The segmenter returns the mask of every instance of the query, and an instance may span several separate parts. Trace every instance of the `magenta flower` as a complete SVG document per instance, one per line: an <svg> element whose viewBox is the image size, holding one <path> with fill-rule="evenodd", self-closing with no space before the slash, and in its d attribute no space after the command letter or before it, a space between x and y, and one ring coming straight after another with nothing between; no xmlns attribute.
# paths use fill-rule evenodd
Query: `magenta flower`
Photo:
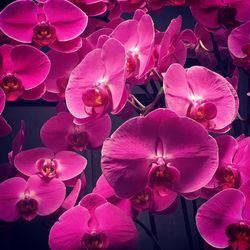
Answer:
<svg viewBox="0 0 250 250"><path fill-rule="evenodd" d="M249 249L250 245L250 213L249 215L250 207L250 197L249 193L250 187L250 181L241 188L241 190L231 189L224 190L213 197L201 206L198 211L196 218L197 227L201 235L208 243L214 247L219 248L224 248L230 246L234 250L244 250Z"/></svg>
<svg viewBox="0 0 250 250"><path fill-rule="evenodd" d="M187 54L187 50L185 46L184 42L182 39L183 32L181 32L182 18L183 17L179 16L177 18L172 20L164 34L162 34L161 42L156 47L155 51L155 55L158 60L157 61L157 68L160 73L165 72L170 65L174 63L180 63L178 64L184 65L186 60Z"/></svg>
<svg viewBox="0 0 250 250"><path fill-rule="evenodd" d="M74 117L70 113L66 112L60 112L60 113L48 120L42 127L40 132L42 141L46 147L48 147L55 151L68 150L82 151L88 148L97 148L101 146L103 142L109 135L111 131L111 121L109 115L105 115L99 118L93 120L87 121L81 125L77 125L73 123Z"/></svg>
<svg viewBox="0 0 250 250"><path fill-rule="evenodd" d="M92 192L101 195L107 199L107 201L119 207L129 215L135 217L137 216L139 212L145 211L158 212L162 211L168 208L176 199L177 194L171 190L164 196L159 195L159 193L154 191L151 187L147 186L140 192L129 199L123 199L117 196L114 189L111 187L103 175L101 175L96 184L96 186Z"/></svg>
<svg viewBox="0 0 250 250"><path fill-rule="evenodd" d="M86 159L82 156L76 153L69 151L61 151L55 154L52 150L45 148L36 148L20 152L14 159L14 163L17 169L23 174L27 176L37 175L45 179L52 179L57 178L62 181L70 180L71 179L82 173L85 168L87 163Z"/></svg>
<svg viewBox="0 0 250 250"><path fill-rule="evenodd" d="M207 186L207 187L203 189L203 196L210 197L216 193L222 190L230 188L234 188L238 189L242 185L250 180L249 168L250 166L249 153L250 147L249 149L250 142L249 137L244 139L239 142L231 136L227 135L223 135L216 138L217 143L219 148L219 167L216 172L215 175L211 181Z"/></svg>
<svg viewBox="0 0 250 250"><path fill-rule="evenodd" d="M145 189L147 185L161 196L167 195L170 190L179 193L187 193L195 191L204 186L211 180L218 166L217 146L215 140L209 136L207 132L197 123L188 118L183 117L181 118L171 111L166 109L157 109L146 116L133 118L124 123L111 137L104 142L102 153L102 166L103 174L109 183L114 189L117 195L123 198L130 198Z"/></svg>
<svg viewBox="0 0 250 250"><path fill-rule="evenodd" d="M29 43L34 42L40 46L49 46L56 50L64 52L71 52L75 51L81 47L81 38L78 37L84 30L87 24L88 19L85 13L73 4L65 0L48 0L37 4L31 0L25 0L21 1L15 1L7 6L0 14L0 25L3 32L11 38L24 43Z"/></svg>
<svg viewBox="0 0 250 250"><path fill-rule="evenodd" d="M136 228L131 218L127 215L119 208L107 202L103 197L96 194L90 194L83 198L78 206L70 209L59 218L59 221L54 224L50 232L49 239L49 245L52 250L71 249L97 250L112 249L120 250L131 249L135 249L137 237Z"/></svg>
<svg viewBox="0 0 250 250"><path fill-rule="evenodd" d="M234 28L241 23L250 20L250 14L248 10L250 6L249 0L211 0L209 1L197 1L192 4L191 10L193 15L199 23L209 29L218 29L222 27L230 28Z"/></svg>
<svg viewBox="0 0 250 250"><path fill-rule="evenodd" d="M115 39L109 39L104 44L102 48L95 49L86 55L86 56L78 66L72 71L66 91L66 100L67 106L70 112L74 117L78 118L99 117L110 111L117 114L123 107L127 100L127 94L125 90L125 74L124 70L125 66L125 51L120 42Z"/></svg>
<svg viewBox="0 0 250 250"><path fill-rule="evenodd" d="M249 70L250 68L250 21L247 22L234 29L231 33L228 38L228 48L234 59L234 63L239 66L241 66L247 70Z"/></svg>
<svg viewBox="0 0 250 250"><path fill-rule="evenodd" d="M126 64L126 78L132 78L136 77L138 79L143 77L153 66L151 58L152 54L154 39L155 32L154 31L154 24L152 18L147 14L140 10L136 11L132 20L127 20L119 24L113 31L110 36L119 40L124 46L126 50L126 55L127 59Z"/></svg>
<svg viewBox="0 0 250 250"><path fill-rule="evenodd" d="M225 132L229 130L231 124L236 117L238 110L238 100L237 93L229 82L224 78L218 74L204 67L199 66L195 66L185 70L180 64L172 64L166 73L164 79L164 85L165 97L168 107L177 113L178 115L187 116L195 120L203 125L207 130L215 132Z"/></svg>
<svg viewBox="0 0 250 250"><path fill-rule="evenodd" d="M4 45L0 47L0 59L2 62L0 66L0 90L1 96L3 96L2 89L6 97L0 97L0 102L3 103L3 99L6 98L7 101L16 101L19 97L23 98L28 92L33 90L37 87L44 81L48 74L50 69L50 62L47 56L42 52L35 48L28 45L20 45L14 46L8 45ZM0 104L2 106L3 104Z"/></svg>
<svg viewBox="0 0 250 250"><path fill-rule="evenodd" d="M44 216L52 213L58 209L63 202L66 192L65 187L61 181L54 179L49 182L47 182L36 176L31 176L27 181L19 177L12 178L5 181L0 184L0 219L6 221L15 221L21 217L29 221L33 219L38 215Z"/></svg>

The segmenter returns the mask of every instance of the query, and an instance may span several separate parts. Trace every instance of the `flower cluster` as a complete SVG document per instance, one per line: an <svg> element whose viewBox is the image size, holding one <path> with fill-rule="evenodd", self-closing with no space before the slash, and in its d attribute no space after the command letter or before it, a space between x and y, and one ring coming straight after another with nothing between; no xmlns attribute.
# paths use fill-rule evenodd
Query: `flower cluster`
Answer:
<svg viewBox="0 0 250 250"><path fill-rule="evenodd" d="M135 0L16 0L6 6L0 13L0 115L10 102L34 101L53 102L57 108L57 113L42 125L40 135L43 146L24 150L25 126L23 121L12 143L12 150L8 155L9 162L0 164L0 219L9 222L22 218L28 222L38 216L46 216L55 221L50 231L48 243L51 249L118 250L136 249L138 234L134 223L141 212L169 214L176 205L177 197L194 200L201 197L207 200L197 211L196 223L200 234L209 245L216 248L230 247L234 250L250 250L250 158L250 140L248 136L249 116L245 119L240 116L239 80L241 75L250 76L250 2L246 0ZM158 30L150 14L154 11L159 11L169 6L182 6L191 12L196 22L194 29L182 29L182 16L178 16L171 21L164 32ZM87 182L84 171L88 163L86 150L101 150L100 166L89 166L94 169L100 167L102 174L94 185L92 193L82 196ZM8 136L13 130L4 117L0 116L0 137ZM115 116L124 121L114 132L112 125ZM131 19L124 19L123 13L133 12ZM245 122L244 134L237 127ZM233 137L232 126L235 132Z"/></svg>

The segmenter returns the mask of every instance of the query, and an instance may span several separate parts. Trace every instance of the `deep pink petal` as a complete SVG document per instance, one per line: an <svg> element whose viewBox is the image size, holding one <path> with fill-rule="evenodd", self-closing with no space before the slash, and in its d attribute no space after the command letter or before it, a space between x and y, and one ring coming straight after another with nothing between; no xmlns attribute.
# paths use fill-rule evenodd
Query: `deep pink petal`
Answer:
<svg viewBox="0 0 250 250"><path fill-rule="evenodd" d="M107 200L102 196L96 193L90 193L83 197L79 203L79 205L80 205L86 208L91 212L89 213L93 213L96 209L97 208L103 204L107 203Z"/></svg>
<svg viewBox="0 0 250 250"><path fill-rule="evenodd" d="M19 177L15 177L5 181L0 184L0 219L6 221L14 221L20 218L20 214L17 209L16 206L17 202L20 200L20 196L22 195L25 190L26 185L26 181L23 179Z"/></svg>
<svg viewBox="0 0 250 250"><path fill-rule="evenodd" d="M56 169L57 175L57 177L61 180L68 180L80 174L85 168L87 164L87 160L82 156L81 155L74 152L68 151L61 151L56 154L54 158L58 165L57 166L57 171Z"/></svg>
<svg viewBox="0 0 250 250"><path fill-rule="evenodd" d="M246 198L246 202L243 212L243 218L247 220L250 220L250 181L247 182L240 187L241 192L242 191Z"/></svg>
<svg viewBox="0 0 250 250"><path fill-rule="evenodd" d="M28 176L30 176L38 173L38 169L36 165L37 161L40 159L53 159L54 157L54 153L50 149L44 148L34 148L32 149L20 152L15 158L14 161L14 163L17 169L22 173Z"/></svg>
<svg viewBox="0 0 250 250"><path fill-rule="evenodd" d="M242 219L242 211L244 207L245 203L245 198L242 192L238 190L232 189L227 189L217 194L199 208L196 218L197 227L202 237L211 245L218 248L224 248L228 246L229 239L226 235L226 227L231 224L235 223L239 223Z"/></svg>
<svg viewBox="0 0 250 250"><path fill-rule="evenodd" d="M12 48L11 54L11 58L13 67L13 72L17 78L21 80L25 90L31 89L37 86L44 81L48 74L50 69L50 62L48 58L44 53L37 49L31 46L27 45L18 45Z"/></svg>
<svg viewBox="0 0 250 250"><path fill-rule="evenodd" d="M57 41L53 42L50 46L50 48L56 51L64 53L72 53L78 51L82 46L82 39L79 37L77 37L68 41Z"/></svg>
<svg viewBox="0 0 250 250"><path fill-rule="evenodd" d="M61 216L60 215L59 221L54 224L50 232L49 239L49 245L52 250L73 249L82 249L82 239L85 233L88 233L89 228L88 226L88 222L90 218L90 215L87 209L81 206L77 206L67 211Z"/></svg>
<svg viewBox="0 0 250 250"><path fill-rule="evenodd" d="M5 119L1 116L0 117L0 137L4 137L8 135L12 132L12 128L11 127Z"/></svg>
<svg viewBox="0 0 250 250"><path fill-rule="evenodd" d="M216 138L216 139L219 149L219 156L220 164L221 166L225 164L230 164L233 162L233 158L235 154L238 147L238 143L237 142L232 136L227 135L223 135Z"/></svg>
<svg viewBox="0 0 250 250"><path fill-rule="evenodd" d="M79 179L77 179L77 181L74 187L73 188L73 189L64 201L62 205L62 208L66 210L67 210L73 207L75 204L77 200L81 190L81 180Z"/></svg>
<svg viewBox="0 0 250 250"><path fill-rule="evenodd" d="M5 106L5 104L6 97L3 90L1 88L0 90L0 115L3 111Z"/></svg>
<svg viewBox="0 0 250 250"><path fill-rule="evenodd" d="M22 99L27 100L37 100L41 98L45 93L46 91L46 87L44 83L42 83L40 84L34 88L33 88L29 90L24 91L24 92L21 97Z"/></svg>
<svg viewBox="0 0 250 250"><path fill-rule="evenodd" d="M37 9L36 5L33 1L29 0L25 0L27 1L15 1L8 5L0 14L0 22L1 30L9 37L15 40L26 43L30 43L32 41L33 33L33 29L36 25L38 21L37 18Z"/></svg>
<svg viewBox="0 0 250 250"><path fill-rule="evenodd" d="M65 185L61 181L57 179L53 179L49 181L46 181L37 176L32 176L28 179L27 183L27 187L30 191L31 198L35 199L38 203L37 214L43 216L48 215L56 211L62 204L64 200L66 194L66 190Z"/></svg>
<svg viewBox="0 0 250 250"><path fill-rule="evenodd" d="M119 249L123 250L128 249L135 249L137 238L137 233L136 228L131 218L127 215L119 208L109 203L106 203L96 208L95 215L99 224L99 230L107 235L109 241L109 245L110 249Z"/></svg>
<svg viewBox="0 0 250 250"><path fill-rule="evenodd" d="M52 26L54 26L56 30L56 35L58 40L61 41L67 41L77 37L78 36L85 30L88 20L88 18L86 14L73 4L65 0L49 0L45 2L44 7L43 7L47 17Z"/></svg>

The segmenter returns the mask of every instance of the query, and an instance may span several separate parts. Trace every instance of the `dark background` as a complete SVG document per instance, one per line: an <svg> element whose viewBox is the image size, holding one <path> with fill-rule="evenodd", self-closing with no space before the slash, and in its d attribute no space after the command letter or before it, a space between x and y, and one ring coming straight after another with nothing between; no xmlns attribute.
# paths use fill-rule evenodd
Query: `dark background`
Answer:
<svg viewBox="0 0 250 250"><path fill-rule="evenodd" d="M202 200L196 202L186 201L184 205L178 197L178 207L175 212L169 215L155 215L158 234L160 244L163 250L195 250L202 249L200 240L197 233L194 220L195 206L201 204ZM26 137L24 149L28 149L42 145L39 135L40 128L49 118L55 114L55 106L38 101L27 103L21 101L16 103L7 103L3 115L12 127L13 131L11 135L5 138L0 138L0 162L7 162L7 154L11 149L11 142L20 127L20 121L24 119L26 126ZM53 222L47 219L37 217L34 221L28 222L22 220L12 223L8 223L0 222L0 250L44 250L49 249L47 245L49 230ZM185 7L167 7L162 11L152 14L157 29L164 31L172 19L182 14L183 20L183 28L193 28L195 23L189 9ZM100 156L99 152L91 152L89 151L85 154L88 159L88 165L85 171L87 179L87 186L85 192L87 193L91 192L95 182L100 175ZM149 250L153 249L153 245L150 239L140 227L138 227L139 235L138 250ZM245 94L247 90L246 78L243 77L240 92L242 104L242 116L246 115L246 110L247 98ZM150 228L148 213L142 213L138 218ZM113 117L113 130L117 128L122 121L118 117ZM190 224L190 228L188 228L184 218L185 212L185 205L187 206L187 212L189 216ZM1 9L11 1L5 1L1 0ZM193 245L190 247L189 241L191 235ZM189 66L194 62L188 61Z"/></svg>

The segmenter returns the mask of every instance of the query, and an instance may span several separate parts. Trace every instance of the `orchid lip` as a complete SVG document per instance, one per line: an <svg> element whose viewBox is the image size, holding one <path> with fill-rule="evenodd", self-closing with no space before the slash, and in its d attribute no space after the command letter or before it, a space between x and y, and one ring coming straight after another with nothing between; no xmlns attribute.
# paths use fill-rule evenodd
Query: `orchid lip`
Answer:
<svg viewBox="0 0 250 250"><path fill-rule="evenodd" d="M40 159L36 164L40 175L43 177L49 178L53 178L56 177L57 173L57 171L56 171L58 166L56 161L52 159Z"/></svg>
<svg viewBox="0 0 250 250"><path fill-rule="evenodd" d="M19 201L18 202L16 205L16 206L18 210L22 216L23 218L28 219L34 217L36 210L37 212L38 205L37 201L34 199L30 198L30 196L29 195L25 195L25 197Z"/></svg>
<svg viewBox="0 0 250 250"><path fill-rule="evenodd" d="M226 229L226 234L229 239L229 243L232 248L235 249L243 250L244 249L249 249L250 245L250 228L248 224L243 221L242 221L238 223L230 224Z"/></svg>
<svg viewBox="0 0 250 250"><path fill-rule="evenodd" d="M54 27L47 23L43 22L34 27L33 32L34 33L33 37L33 41L39 45L42 46L47 46L51 44L56 41L56 31Z"/></svg>
<svg viewBox="0 0 250 250"><path fill-rule="evenodd" d="M108 238L107 237L104 233L100 232L95 231L97 230L93 230L89 233L84 235L82 239L82 246L84 250L103 250L108 248L109 244Z"/></svg>
<svg viewBox="0 0 250 250"><path fill-rule="evenodd" d="M20 79L16 78L14 74L9 73L5 76L4 76L0 82L0 88L2 88L5 93L7 101L16 101L24 92L24 88Z"/></svg>

